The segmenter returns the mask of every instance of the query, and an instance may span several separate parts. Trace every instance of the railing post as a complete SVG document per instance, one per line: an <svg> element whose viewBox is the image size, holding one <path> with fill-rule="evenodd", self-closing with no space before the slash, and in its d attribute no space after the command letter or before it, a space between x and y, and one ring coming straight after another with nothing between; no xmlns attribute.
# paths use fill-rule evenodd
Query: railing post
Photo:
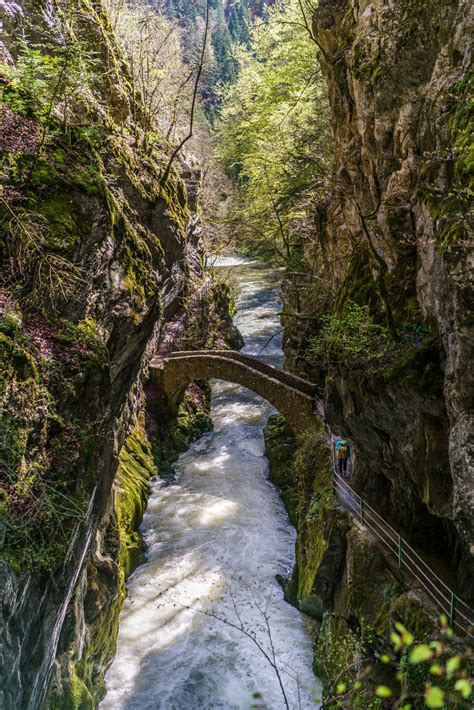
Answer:
<svg viewBox="0 0 474 710"><path fill-rule="evenodd" d="M402 537L398 534L398 567L400 568L402 567L403 559L403 541Z"/></svg>
<svg viewBox="0 0 474 710"><path fill-rule="evenodd" d="M362 498L360 496L359 498L360 516L360 520L361 524L364 524L364 502Z"/></svg>
<svg viewBox="0 0 474 710"><path fill-rule="evenodd" d="M451 627L454 628L455 615L456 609L456 596L453 591L451 593L450 606L450 610L449 619Z"/></svg>

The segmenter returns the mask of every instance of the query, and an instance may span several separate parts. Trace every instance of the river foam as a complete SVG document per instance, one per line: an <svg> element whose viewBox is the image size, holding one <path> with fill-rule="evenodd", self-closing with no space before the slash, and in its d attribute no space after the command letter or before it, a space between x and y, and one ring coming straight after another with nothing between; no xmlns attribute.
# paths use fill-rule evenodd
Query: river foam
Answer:
<svg viewBox="0 0 474 710"><path fill-rule="evenodd" d="M279 679L271 663L276 663L290 708L316 708L319 689L312 671L312 641L303 617L283 600L282 592L275 580L275 574L289 575L293 563L295 534L274 486L268 480L268 462L265 456L262 429L272 409L269 404L245 388L216 380L212 386L212 417L215 428L178 458L174 483L155 481L141 530L148 545L147 562L137 569L128 581L128 596L121 613L117 655L106 676L107 693L100 710L242 710L252 707L279 709L285 707ZM238 313L235 320L246 340L245 350L280 366L282 359L278 312L280 305L272 274L259 264L247 263L230 265L237 292Z"/></svg>

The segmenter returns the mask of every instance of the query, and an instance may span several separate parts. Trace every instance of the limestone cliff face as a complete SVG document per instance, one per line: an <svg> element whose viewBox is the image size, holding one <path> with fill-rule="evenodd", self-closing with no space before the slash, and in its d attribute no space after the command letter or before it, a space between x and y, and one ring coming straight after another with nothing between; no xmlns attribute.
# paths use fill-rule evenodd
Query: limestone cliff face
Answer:
<svg viewBox="0 0 474 710"><path fill-rule="evenodd" d="M143 386L147 364L161 340L164 328L184 302L191 280L196 287L202 279L198 224L186 196L186 185L174 172L163 189L158 182L164 159L161 146L147 144L141 125L140 104L131 97L128 71L100 2L7 3L1 51L9 66L2 72L1 135L2 175L0 245L2 268L0 333L2 352L0 383L1 428L0 445L1 564L0 571L0 705L8 710L42 708L58 654L61 658L54 671L56 692L47 701L51 707L94 707L101 672L113 653L114 634L104 630L104 618L115 624L123 591L123 578L137 542L132 536L148 476L155 471L143 427ZM125 490L133 503L114 505L112 485L119 468L116 497ZM36 85L26 78L29 60L45 84ZM31 51L26 57L17 38L24 33ZM84 664L84 653L92 649L96 657ZM80 77L73 91L65 81Z"/></svg>
<svg viewBox="0 0 474 710"><path fill-rule="evenodd" d="M473 12L472 3L465 1L320 0L314 16L313 28L329 93L335 149L335 182L330 204L319 219L322 235L333 262L330 269L337 294L335 312L340 314L349 300L368 306L371 313L396 339L406 322L417 323L429 333L400 355L395 352L389 361L367 370L333 365L323 375L326 417L333 428L352 437L356 455L355 487L418 544L446 556L458 565L460 590L465 599L472 596L473 448L472 392L473 388L472 253L472 225L469 212L468 179L469 121L468 106ZM294 350L298 335L289 333L288 355L295 365ZM309 374L316 378L322 369L309 367Z"/></svg>

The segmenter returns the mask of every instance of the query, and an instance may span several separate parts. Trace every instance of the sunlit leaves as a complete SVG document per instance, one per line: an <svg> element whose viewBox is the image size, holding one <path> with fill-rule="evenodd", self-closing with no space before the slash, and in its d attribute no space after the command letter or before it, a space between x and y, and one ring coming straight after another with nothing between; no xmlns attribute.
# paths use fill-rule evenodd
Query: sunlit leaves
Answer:
<svg viewBox="0 0 474 710"><path fill-rule="evenodd" d="M395 626L396 629L400 634L403 645L407 647L411 645L414 641L414 637L412 633L411 633L400 623L396 623Z"/></svg>
<svg viewBox="0 0 474 710"><path fill-rule="evenodd" d="M457 680L453 688L460 693L464 699L468 700L471 695L472 689L471 682L466 679L462 678Z"/></svg>
<svg viewBox="0 0 474 710"><path fill-rule="evenodd" d="M279 2L270 9L266 20L257 23L251 34L251 48L237 50L240 73L235 85L227 87L223 94L222 119L219 128L219 152L226 165L238 178L243 200L239 229L256 243L260 241L274 247L282 258L291 259L292 235L298 223L300 237L302 224L310 221L309 204L314 209L317 194L325 192L331 170L332 153L329 132L329 114L324 81L318 70L315 45L299 22L301 12L297 0Z"/></svg>
<svg viewBox="0 0 474 710"><path fill-rule="evenodd" d="M383 685L379 685L376 689L376 696L380 698L388 698L392 696L392 690L387 686Z"/></svg>
<svg viewBox="0 0 474 710"><path fill-rule="evenodd" d="M450 658L449 658L446 663L446 672L448 676L452 676L455 671L459 669L461 664L461 660L459 656L455 656Z"/></svg>
<svg viewBox="0 0 474 710"><path fill-rule="evenodd" d="M391 632L390 636L393 646L395 652L398 653L402 647L402 640L400 635L394 632Z"/></svg>
<svg viewBox="0 0 474 710"><path fill-rule="evenodd" d="M432 649L426 644L422 644L414 647L410 654L409 658L411 664L416 664L424 662L430 660L434 654Z"/></svg>
<svg viewBox="0 0 474 710"><path fill-rule="evenodd" d="M428 686L425 691L425 704L430 708L443 708L445 703L445 695L444 691L440 688L435 686Z"/></svg>

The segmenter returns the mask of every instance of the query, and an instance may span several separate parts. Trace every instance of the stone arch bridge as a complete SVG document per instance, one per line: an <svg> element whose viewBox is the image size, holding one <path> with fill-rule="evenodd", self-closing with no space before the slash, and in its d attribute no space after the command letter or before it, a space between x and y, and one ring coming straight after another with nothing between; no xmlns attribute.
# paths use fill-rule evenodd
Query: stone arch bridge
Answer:
<svg viewBox="0 0 474 710"><path fill-rule="evenodd" d="M265 399L276 408L285 419L295 435L300 439L314 420L317 408L316 385L297 376L269 365L254 357L233 350L206 350L202 351L181 351L153 359L150 365L150 380L164 391L172 410L176 412L185 389L191 382L201 379L219 379L241 385L253 391Z"/></svg>

